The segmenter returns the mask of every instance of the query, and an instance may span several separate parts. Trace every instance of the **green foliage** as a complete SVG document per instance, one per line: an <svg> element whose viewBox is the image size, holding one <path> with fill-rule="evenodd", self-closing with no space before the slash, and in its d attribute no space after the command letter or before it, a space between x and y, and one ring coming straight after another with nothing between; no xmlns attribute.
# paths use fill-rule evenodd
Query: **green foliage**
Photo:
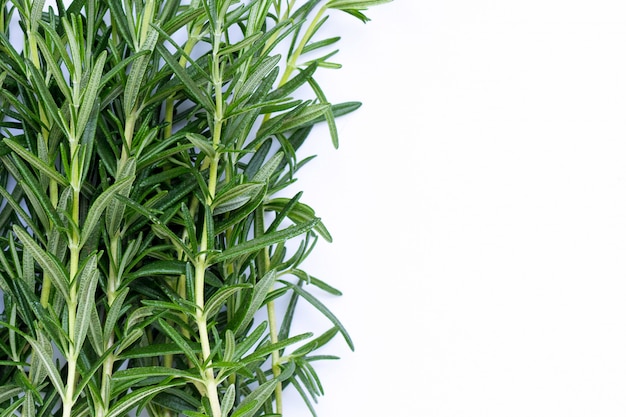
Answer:
<svg viewBox="0 0 626 417"><path fill-rule="evenodd" d="M326 124L332 145L339 146L335 118L358 109L358 102L330 103L314 76L319 69L341 67L330 61L340 37L316 38L333 11L343 11L367 22L366 8L389 1L287 0L163 0L76 0L47 7L44 0L0 0L0 296L0 416L122 416L146 413L151 416L253 417L283 415L283 389L295 388L309 409L323 390L313 362L336 358L318 352L339 334L351 349L354 344L341 322L314 294L319 291L340 296L340 291L303 271L302 264L319 237L331 242L331 234L300 192L290 197L284 195L301 167L313 157L300 157L299 150L318 124ZM297 301L310 304L329 325L321 335L292 333ZM276 305L280 302L287 306L282 317Z"/></svg>

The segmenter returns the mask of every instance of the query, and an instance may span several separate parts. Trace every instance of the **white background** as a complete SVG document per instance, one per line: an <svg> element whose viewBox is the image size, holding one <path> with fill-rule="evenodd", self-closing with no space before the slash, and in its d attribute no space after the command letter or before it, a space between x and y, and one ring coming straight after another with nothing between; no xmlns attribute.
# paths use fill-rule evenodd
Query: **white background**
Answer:
<svg viewBox="0 0 626 417"><path fill-rule="evenodd" d="M331 101L359 100L364 106L339 121L340 149L334 151L323 129L307 150L319 156L300 175L298 186L305 191L303 200L315 208L335 237L334 244L320 244L307 263L309 272L339 287L345 295L325 300L350 331L357 349L352 353L338 338L331 348L342 360L318 367L326 391L316 408L319 417L381 416L408 417L623 417L626 413L626 75L626 2L593 0L397 0L370 10L368 24L333 13L331 30L343 37L336 60L345 65L339 71L327 71L320 80ZM292 393L284 416L302 417L311 415Z"/></svg>

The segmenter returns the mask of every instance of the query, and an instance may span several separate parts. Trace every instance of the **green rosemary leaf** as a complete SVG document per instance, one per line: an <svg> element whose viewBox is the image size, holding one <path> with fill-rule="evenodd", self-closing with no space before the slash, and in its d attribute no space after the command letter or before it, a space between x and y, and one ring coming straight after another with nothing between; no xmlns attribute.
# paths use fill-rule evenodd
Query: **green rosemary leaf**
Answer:
<svg viewBox="0 0 626 417"><path fill-rule="evenodd" d="M255 183L251 182L251 183L242 184L234 187L222 193L217 194L211 205L213 215L217 215L235 210L241 207L256 197L264 188L266 184L260 183Z"/></svg>
<svg viewBox="0 0 626 417"><path fill-rule="evenodd" d="M34 258L53 281L57 290L63 295L65 299L69 301L69 276L61 264L48 253L42 249L24 229L17 225L14 225L13 229L18 238L24 245L25 249L29 251Z"/></svg>
<svg viewBox="0 0 626 417"><path fill-rule="evenodd" d="M236 390L235 384L230 384L226 390L222 399L221 405L221 409L222 415L226 416L232 409L235 403L236 395Z"/></svg>
<svg viewBox="0 0 626 417"><path fill-rule="evenodd" d="M203 367L199 361L196 354L189 343L181 336L177 330L170 325L163 319L159 319L158 322L160 326L168 337L177 345L180 350L193 365L196 368L203 369Z"/></svg>
<svg viewBox="0 0 626 417"><path fill-rule="evenodd" d="M3 403L15 397L20 393L22 392L22 388L20 386L13 384L8 385L0 386L0 403Z"/></svg>
<svg viewBox="0 0 626 417"><path fill-rule="evenodd" d="M92 307L95 303L95 295L99 277L99 272L97 268L97 255L93 254L88 259L85 265L77 278L78 282L74 284L78 286L77 294L78 306L74 334L74 349L80 350L87 335L91 320Z"/></svg>
<svg viewBox="0 0 626 417"><path fill-rule="evenodd" d="M106 228L109 234L113 235L118 232L119 229L122 222L125 211L125 204L117 199L113 199L109 201L105 210ZM135 158L129 158L123 166L120 167L117 176L118 180L129 178L130 179L134 179L136 174L136 162ZM126 197L130 196L131 186L130 181L129 184L119 189L118 195Z"/></svg>
<svg viewBox="0 0 626 417"><path fill-rule="evenodd" d="M227 249L218 254L211 255L209 258L212 263L222 262L246 255L260 250L266 247L292 238L307 232L313 228L319 222L319 218L303 224L290 226L282 230L267 234Z"/></svg>
<svg viewBox="0 0 626 417"><path fill-rule="evenodd" d="M272 288L276 279L276 270L271 270L255 284L250 297L247 297L247 302L241 306L241 310L229 326L236 335L245 330L264 302L267 295Z"/></svg>
<svg viewBox="0 0 626 417"><path fill-rule="evenodd" d="M350 336L347 331L338 319L327 307L311 294L302 289L300 286L291 283L287 281L280 280L280 282L293 290L297 294L303 298L330 320L340 331L351 350L354 350L354 345Z"/></svg>
<svg viewBox="0 0 626 417"><path fill-rule="evenodd" d="M69 184L68 180L63 176L53 169L52 169L50 165L46 163L14 141L10 139L4 139L4 143L27 162L36 168L50 179L64 186L70 185Z"/></svg>
<svg viewBox="0 0 626 417"><path fill-rule="evenodd" d="M125 287L119 292L115 296L113 301L108 309L106 318L104 326L102 332L103 336L108 338L112 336L116 325L121 313L125 306L124 303L129 292L129 287Z"/></svg>
<svg viewBox="0 0 626 417"><path fill-rule="evenodd" d="M368 8L373 6L390 2L391 0L330 0L326 5L327 8L331 8L338 9L342 10L347 9L364 10Z"/></svg>
<svg viewBox="0 0 626 417"><path fill-rule="evenodd" d="M49 68L59 88L67 101L72 101L72 94L66 80L62 73L61 69L58 62L53 56L46 42L40 34L36 33L35 35L37 42L39 46L39 50L46 61Z"/></svg>
<svg viewBox="0 0 626 417"><path fill-rule="evenodd" d="M162 58L163 58L183 84L186 90L194 100L196 100L205 109L211 113L215 113L215 105L210 98L193 80L189 75L186 69L182 68L172 55L164 46L158 45L157 49Z"/></svg>
<svg viewBox="0 0 626 417"><path fill-rule="evenodd" d="M236 285L226 286L219 289L208 299L204 306L203 310L203 314L206 319L212 319L214 315L218 313L222 307L225 301L234 294L244 289L252 287L248 284L238 284Z"/></svg>
<svg viewBox="0 0 626 417"><path fill-rule="evenodd" d="M94 66L91 70L91 74L87 85L83 92L79 110L76 131L76 137L80 137L82 136L93 109L95 103L98 96L101 77L107 56L106 50L99 55L99 56Z"/></svg>
<svg viewBox="0 0 626 417"><path fill-rule="evenodd" d="M123 194L131 185L134 177L130 177L122 178L98 196L92 204L82 228L80 243L80 248L84 245L101 220L101 216L105 210L113 200L117 193Z"/></svg>
<svg viewBox="0 0 626 417"><path fill-rule="evenodd" d="M150 55L143 55L143 54L132 62L130 71L124 92L124 102L123 107L127 117L134 111L138 99L139 93L143 85L143 80L150 62ZM148 51L153 52L158 39L158 32L153 28L151 28L145 41L141 46L140 51Z"/></svg>
<svg viewBox="0 0 626 417"><path fill-rule="evenodd" d="M262 359L273 352L282 350L287 347L312 337L314 333L308 332L302 334L279 341L275 343L268 344L256 349L254 352L247 356L242 359L244 363L258 360Z"/></svg>
<svg viewBox="0 0 626 417"><path fill-rule="evenodd" d="M124 415L126 413L140 402L159 393L160 392L176 386L184 384L184 381L180 381L167 379L157 385L137 389L126 395L118 402L114 404L106 415L106 417L116 417L120 415Z"/></svg>
<svg viewBox="0 0 626 417"><path fill-rule="evenodd" d="M183 352L179 346L175 343L165 343L161 344L156 344L130 349L118 356L122 359L131 359L157 357L168 355L179 354ZM190 344L191 352L199 353L201 349L199 344Z"/></svg>
<svg viewBox="0 0 626 417"><path fill-rule="evenodd" d="M245 398L234 411L231 417L253 417L266 400L272 393L275 389L279 381L277 379L273 379L262 384L251 393L245 397Z"/></svg>
<svg viewBox="0 0 626 417"><path fill-rule="evenodd" d="M197 374L197 372L191 372L178 369L158 366L148 366L146 367L140 367L117 371L113 377L113 381L127 379L138 380L155 377L156 376L162 376L178 378L182 378L191 381L195 381L202 382L202 379Z"/></svg>
<svg viewBox="0 0 626 417"><path fill-rule="evenodd" d="M43 334L39 331L36 332L38 336L37 340L29 336L24 336L31 346L43 365L50 379L50 381L59 395L63 395L65 391L64 383L53 359L53 351L52 347Z"/></svg>

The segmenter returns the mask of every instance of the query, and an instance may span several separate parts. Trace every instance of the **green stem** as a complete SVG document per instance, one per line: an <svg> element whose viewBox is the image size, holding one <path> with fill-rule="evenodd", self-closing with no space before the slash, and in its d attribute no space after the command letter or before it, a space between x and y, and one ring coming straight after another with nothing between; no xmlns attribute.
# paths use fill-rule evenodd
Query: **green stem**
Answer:
<svg viewBox="0 0 626 417"><path fill-rule="evenodd" d="M202 374L204 381L204 391L202 394L208 398L213 417L221 417L221 409L215 377L213 372L212 363L209 359L211 355L211 349L207 326L207 318L204 312L204 278L205 270L208 266L206 263L206 252L208 248L208 226L205 219L203 226L203 231L200 246L200 253L196 259L195 272L196 321L198 329L202 352L202 361L203 365Z"/></svg>
<svg viewBox="0 0 626 417"><path fill-rule="evenodd" d="M204 312L204 305L205 301L204 290L205 282L204 278L207 265L207 252L209 248L208 235L209 231L206 219L204 219L198 254L194 262L195 272L194 278L196 311L195 319L198 327L198 334L201 346L203 368L202 373L204 381L204 394L208 399L213 417L222 417L217 384L210 359L211 355L211 349L207 325L207 318ZM223 119L223 104L221 68L219 57L219 46L222 35L222 27L217 26L213 35L213 46L212 81L214 88L216 108L213 118L213 146L217 154L212 158L206 158L201 165L210 168L208 184L208 195L204 203L206 207L210 207L215 196L217 185L219 154L217 150L220 144Z"/></svg>
<svg viewBox="0 0 626 417"><path fill-rule="evenodd" d="M268 321L270 338L270 342L274 344L278 342L278 328L276 314L275 302L272 300L267 303L266 309L268 317ZM263 276L268 272L270 264L269 248L265 247L257 259L258 266L257 267L259 276ZM262 207L255 212L255 233L259 236L263 234L265 229ZM275 388L276 414L282 414L283 403L282 398L283 387L279 380ZM279 377L281 373L279 350L274 350L272 353L272 372L275 378Z"/></svg>
<svg viewBox="0 0 626 417"><path fill-rule="evenodd" d="M68 309L68 332L69 346L67 358L68 366L67 380L63 400L63 417L70 417L71 415L74 402L74 393L76 385L76 368L79 351L75 345L75 337L76 317L78 305L77 293L78 281L77 277L79 268L80 250L80 235L77 229L73 229L70 235L69 241L70 259L70 285ZM72 221L78 226L80 218L79 216L81 179L78 160L79 161L77 140L70 137L71 173L71 180L70 185L73 191L72 208Z"/></svg>
<svg viewBox="0 0 626 417"><path fill-rule="evenodd" d="M122 231L118 229L110 237L109 270L107 286L107 302L110 307L118 295L120 279L119 275L120 259L120 255L122 246ZM97 407L97 417L103 417L109 411L110 389L110 380L113 374L113 368L116 357L110 353L103 363L102 367L101 384L100 394L103 401L102 405ZM122 148L121 156L117 170L118 179L130 155L138 113L136 108L127 115L124 131L124 140ZM104 347L105 352L115 344L115 334L103 335L108 338Z"/></svg>
<svg viewBox="0 0 626 417"><path fill-rule="evenodd" d="M313 35L316 25L323 16L327 9L326 5L323 5L314 18L301 39L297 47L287 61L285 70L278 84L279 87L285 84L289 79L292 73L297 67L297 62L304 48ZM266 122L271 117L271 113L267 113L264 117L263 121ZM291 4L289 8L291 10ZM267 44L271 46L271 43Z"/></svg>
<svg viewBox="0 0 626 417"><path fill-rule="evenodd" d="M297 67L297 61L301 55L304 48L313 35L316 26L319 21L323 16L327 9L325 4L320 9L312 21L307 30L301 39L295 51L289 58L286 65L285 71L279 83L279 86L282 85L288 81L291 74Z"/></svg>

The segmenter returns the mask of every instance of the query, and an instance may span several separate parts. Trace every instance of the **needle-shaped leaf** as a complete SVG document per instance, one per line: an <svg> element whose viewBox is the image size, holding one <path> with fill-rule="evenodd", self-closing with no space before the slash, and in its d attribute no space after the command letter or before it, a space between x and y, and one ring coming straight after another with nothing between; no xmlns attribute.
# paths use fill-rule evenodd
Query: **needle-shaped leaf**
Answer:
<svg viewBox="0 0 626 417"><path fill-rule="evenodd" d="M236 334L241 332L246 329L262 305L268 293L272 288L276 279L276 270L272 269L254 285L251 296L246 297L247 302L241 306L242 311L231 323L229 326Z"/></svg>
<svg viewBox="0 0 626 417"><path fill-rule="evenodd" d="M172 380L169 378L157 385L153 385L137 389L122 397L122 399L113 405L105 417L116 417L120 415L126 415L126 413L138 404L146 399L155 395L160 392L176 386L184 384L184 381Z"/></svg>
<svg viewBox="0 0 626 417"><path fill-rule="evenodd" d="M107 205L105 214L106 224L106 228L109 234L113 235L118 232L125 212L125 204L117 199L112 199ZM135 158L129 158L119 171L117 178L121 180L127 178L134 179L136 172L136 162ZM130 193L132 184L130 182L125 186L120 188L117 192L120 196L128 197Z"/></svg>
<svg viewBox="0 0 626 417"><path fill-rule="evenodd" d="M248 284L238 284L219 288L209 299L205 304L203 314L205 318L212 319L214 315L220 311L224 305L227 299L237 292L241 291L243 289L252 287Z"/></svg>
<svg viewBox="0 0 626 417"><path fill-rule="evenodd" d="M97 255L93 254L88 259L78 277L78 282L74 284L78 286L77 294L78 304L74 335L74 345L75 349L80 350L88 332L91 320L92 306L96 303L95 294L99 277L99 271L97 267Z"/></svg>
<svg viewBox="0 0 626 417"><path fill-rule="evenodd" d="M222 415L226 416L232 409L234 405L236 397L236 393L235 384L230 384L226 390L222 399L221 404L221 409Z"/></svg>
<svg viewBox="0 0 626 417"><path fill-rule="evenodd" d="M272 379L262 384L251 393L245 397L245 399L240 403L231 416L232 417L253 417L259 409L272 393L275 389L279 381L276 379Z"/></svg>
<svg viewBox="0 0 626 417"><path fill-rule="evenodd" d="M350 336L345 328L339 320L327 307L311 294L303 289L301 286L285 281L281 280L282 283L293 290L297 294L303 298L330 320L339 330L343 336L350 349L354 350L354 345L352 340Z"/></svg>
<svg viewBox="0 0 626 417"><path fill-rule="evenodd" d="M158 52L183 84L188 94L208 111L213 112L215 111L215 105L208 96L189 75L186 69L181 67L181 66L164 46L158 45L157 48Z"/></svg>
<svg viewBox="0 0 626 417"><path fill-rule="evenodd" d="M161 376L185 379L191 381L197 381L202 382L202 380L197 373L186 371L179 369L157 366L148 366L144 367L140 367L117 371L113 376L113 380L139 380Z"/></svg>
<svg viewBox="0 0 626 417"><path fill-rule="evenodd" d="M76 136L81 137L84 131L99 93L100 82L107 55L106 50L98 56L98 58L91 71L90 77L86 87L83 92L79 110L76 131Z"/></svg>
<svg viewBox="0 0 626 417"><path fill-rule="evenodd" d="M57 290L61 293L68 302L70 301L69 292L69 277L66 271L60 263L51 255L37 244L29 234L24 229L19 226L15 225L13 229L18 238L23 244L26 250L28 250L34 258L53 281Z"/></svg>
<svg viewBox="0 0 626 417"><path fill-rule="evenodd" d="M72 98L72 94L69 87L66 79L61 70L61 68L57 60L53 56L46 42L40 34L36 32L35 37L39 46L39 50L46 61L51 72L57 84L63 95L68 102L71 102Z"/></svg>
<svg viewBox="0 0 626 417"><path fill-rule="evenodd" d="M234 187L216 196L211 205L212 211L214 215L218 215L224 213L237 209L256 197L259 192L266 186L262 183L246 183Z"/></svg>
<svg viewBox="0 0 626 417"><path fill-rule="evenodd" d="M80 246L82 247L90 237L91 234L100 223L102 214L112 201L117 193L121 193L130 186L135 177L127 177L121 179L114 184L99 195L92 203L83 226L81 234Z"/></svg>
<svg viewBox="0 0 626 417"><path fill-rule="evenodd" d="M52 120L60 127L64 128L66 132L68 131L67 127L68 127L67 123L61 118L61 113L39 69L37 69L31 61L26 61L26 64L36 88L36 91L40 99L44 104L47 116ZM46 129L49 129L53 126L46 126Z"/></svg>
<svg viewBox="0 0 626 417"><path fill-rule="evenodd" d="M64 186L70 185L67 179L45 162L32 153L27 150L15 141L10 139L4 139L4 143L12 149L16 153L26 161L50 179Z"/></svg>
<svg viewBox="0 0 626 417"><path fill-rule="evenodd" d="M141 89L144 84L143 81L145 75L151 58L151 54L147 55L143 54L132 62L130 71L124 92L124 105L123 107L127 116L133 112ZM159 34L153 27L148 32L146 39L141 46L141 51L153 51L157 42Z"/></svg>
<svg viewBox="0 0 626 417"><path fill-rule="evenodd" d="M116 294L114 299L108 309L104 326L102 333L105 338L109 338L112 334L113 336L114 329L120 317L120 314L125 305L126 296L127 296L130 289L127 287L120 291Z"/></svg>
<svg viewBox="0 0 626 417"><path fill-rule="evenodd" d="M268 246L285 241L311 230L319 222L319 218L303 224L289 226L284 229L255 238L229 248L220 253L215 254L210 256L210 261L214 263L222 262L253 253L258 251Z"/></svg>
<svg viewBox="0 0 626 417"><path fill-rule="evenodd" d="M53 351L52 347L46 339L46 338L39 330L37 340L29 336L25 336L31 346L43 365L50 379L50 381L60 396L63 395L65 391L64 383L62 378L53 359Z"/></svg>
<svg viewBox="0 0 626 417"><path fill-rule="evenodd" d="M158 321L160 326L164 331L167 336L177 345L180 350L195 367L201 369L203 368L190 344L188 342L179 332L164 320L160 319Z"/></svg>
<svg viewBox="0 0 626 417"><path fill-rule="evenodd" d="M330 0L326 5L327 8L342 9L352 9L363 10L373 6L383 4L389 2L393 0Z"/></svg>

